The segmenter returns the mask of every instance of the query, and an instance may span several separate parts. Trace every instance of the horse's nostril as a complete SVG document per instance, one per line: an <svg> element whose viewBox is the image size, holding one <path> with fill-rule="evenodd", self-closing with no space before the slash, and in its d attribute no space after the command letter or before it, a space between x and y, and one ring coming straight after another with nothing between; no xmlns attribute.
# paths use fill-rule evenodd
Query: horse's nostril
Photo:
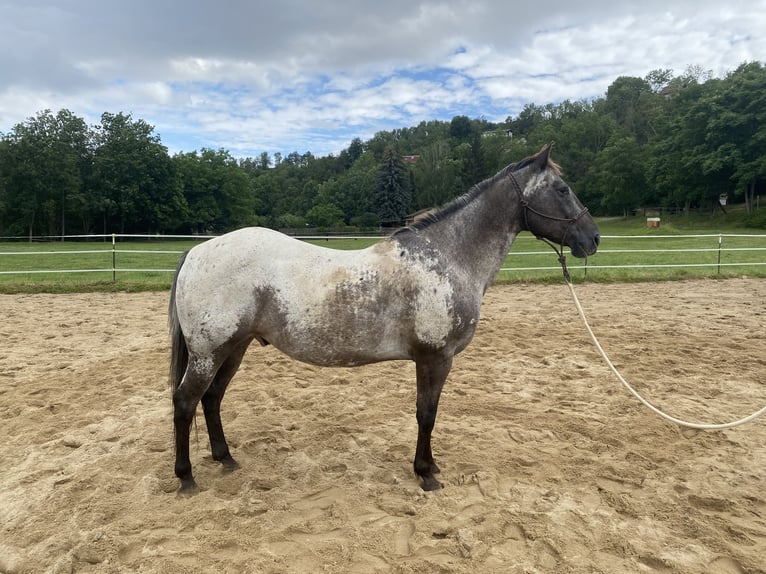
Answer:
<svg viewBox="0 0 766 574"><path fill-rule="evenodd" d="M597 247L600 243L600 234L596 233L594 237L594 242Z"/></svg>

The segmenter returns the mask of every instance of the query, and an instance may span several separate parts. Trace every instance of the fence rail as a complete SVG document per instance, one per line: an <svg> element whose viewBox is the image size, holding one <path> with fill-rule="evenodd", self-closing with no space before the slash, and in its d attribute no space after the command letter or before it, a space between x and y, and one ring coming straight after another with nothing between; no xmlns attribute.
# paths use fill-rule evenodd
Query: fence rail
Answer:
<svg viewBox="0 0 766 574"><path fill-rule="evenodd" d="M576 260L568 268L572 271L580 270L586 275L591 270L614 272L621 270L661 270L708 269L714 274L720 275L726 269L750 267L756 269L766 266L766 234L744 234L718 233L713 234L663 235L607 235L602 237L601 247L596 255L581 264ZM506 272L526 272L559 270L560 266L536 266L515 264L523 258L531 256L541 256L551 251L514 250L507 256L506 265L500 270ZM661 243L660 247L631 247L637 243L643 245L652 241Z"/></svg>
<svg viewBox="0 0 766 574"><path fill-rule="evenodd" d="M36 238L30 249L20 249L21 243L0 243L0 276L27 275L109 273L114 282L121 273L174 273L176 259L187 247L175 249L163 248L160 244L165 241L203 241L213 236L112 234L102 235L46 236ZM597 254L584 262L572 259L568 269L586 274L592 271L706 268L717 274L728 268L739 267L761 268L766 265L766 234L692 234L688 235L611 235L603 236L601 248ZM559 270L558 266L549 264L551 251L535 249L534 238L525 234L518 238L501 269L505 273L532 273ZM45 265L42 260L37 264L14 265L12 261L18 256L32 257L36 262L38 257L64 257L71 267L75 267L71 256L82 256L83 268L58 268L55 264ZM330 245L340 240L375 240L383 237L308 235L295 238L314 242L323 241ZM61 249L36 249L41 241L57 242ZM637 243L644 245L653 241L662 241L662 247L632 248ZM83 242L103 241L101 248L84 248ZM87 257L100 255L109 259L94 265ZM120 244L127 241L138 248L125 249ZM141 248L139 241L151 242L152 248ZM152 261L158 261L158 266L152 266Z"/></svg>

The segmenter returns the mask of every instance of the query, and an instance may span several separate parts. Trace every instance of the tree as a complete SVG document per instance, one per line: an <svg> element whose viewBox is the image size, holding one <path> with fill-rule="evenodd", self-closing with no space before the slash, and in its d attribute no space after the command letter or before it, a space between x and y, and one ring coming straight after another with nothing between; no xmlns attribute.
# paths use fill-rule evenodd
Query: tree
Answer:
<svg viewBox="0 0 766 574"><path fill-rule="evenodd" d="M313 207L307 212L306 217L309 225L313 227L335 227L343 225L343 213L340 208L333 204L320 204Z"/></svg>
<svg viewBox="0 0 766 574"><path fill-rule="evenodd" d="M600 189L602 206L609 212L620 212L626 217L632 208L638 207L645 203L647 195L647 185L645 177L644 161L639 144L632 135L616 133L610 140L602 152L598 155L594 169L594 177L596 184Z"/></svg>
<svg viewBox="0 0 766 574"><path fill-rule="evenodd" d="M641 144L646 143L654 134L654 129L651 121L653 116L651 110L653 101L658 101L662 96L653 92L651 84L646 80L640 78L623 76L618 78L608 87L605 102L606 111L613 116L617 124L630 134Z"/></svg>
<svg viewBox="0 0 766 574"><path fill-rule="evenodd" d="M599 211L602 190L596 183L594 177L594 169L596 161L617 128L614 120L610 114L603 112L603 100L585 106L578 115L565 118L562 122L561 128L556 140L556 161L562 166L567 179L576 190L579 198L594 211Z"/></svg>
<svg viewBox="0 0 766 574"><path fill-rule="evenodd" d="M672 107L659 140L653 145L650 160L651 179L678 203L682 203L687 208L694 203L704 207L716 206L721 192L744 197L748 206L752 209L752 195L757 181L766 175L763 157L766 152L766 124L765 100L762 92L766 84L764 70L759 63L743 66L723 79L709 79L702 84L691 77L688 82L675 85L671 102Z"/></svg>
<svg viewBox="0 0 766 574"><path fill-rule="evenodd" d="M105 234L112 223L122 233L130 231L154 232L180 225L186 210L186 202L183 196L179 179L167 151L154 131L154 127L143 120L133 120L131 115L105 113L101 116L101 124L96 126L94 164L94 170L98 183L96 197L103 219Z"/></svg>
<svg viewBox="0 0 766 574"><path fill-rule="evenodd" d="M45 164L41 165L36 159L45 152L44 138L36 128L35 120L30 118L26 124L17 124L6 140L3 167L3 177L5 184L6 211L10 232L16 234L27 232L31 241L39 216L41 205L47 198L47 187L45 173Z"/></svg>
<svg viewBox="0 0 766 574"><path fill-rule="evenodd" d="M699 166L699 160L696 156L704 139L704 119L708 112L695 110L702 93L702 86L696 82L682 87L673 80L674 87L670 101L671 107L660 127L658 137L650 144L647 162L647 174L649 181L659 198L661 205L681 207L684 211L688 211L694 202L699 201L700 190L706 185Z"/></svg>
<svg viewBox="0 0 766 574"><path fill-rule="evenodd" d="M398 225L402 222L409 211L411 202L411 190L409 174L400 155L395 147L389 146L384 150L383 159L378 169L373 196L373 209L384 225Z"/></svg>
<svg viewBox="0 0 766 574"><path fill-rule="evenodd" d="M484 152L482 144L482 137L479 133L475 133L471 141L470 148L463 161L463 181L471 185L478 183L485 179L489 174L486 168L485 163Z"/></svg>
<svg viewBox="0 0 766 574"><path fill-rule="evenodd" d="M449 129L450 136L458 140L466 140L470 138L472 134L472 126L471 121L467 116L461 115L459 116L454 116L450 123L450 131Z"/></svg>
<svg viewBox="0 0 766 574"><path fill-rule="evenodd" d="M506 122L513 135L514 138L524 138L528 137L530 133L546 120L544 113L543 108L531 103L527 103L516 118L507 117Z"/></svg>
<svg viewBox="0 0 766 574"><path fill-rule="evenodd" d="M0 235L6 235L7 218L9 205L8 198L8 193L6 181L4 174L4 170L5 166L9 165L9 143L7 139L3 138L0 141Z"/></svg>
<svg viewBox="0 0 766 574"><path fill-rule="evenodd" d="M422 150L420 157L414 169L416 196L416 209L435 207L443 204L459 193L463 186L459 178L459 167L452 158L449 144L447 140L440 140L431 144ZM469 144L464 144L468 154L470 151Z"/></svg>
<svg viewBox="0 0 766 574"><path fill-rule="evenodd" d="M197 233L222 232L257 223L256 215L258 203L253 187L252 180L227 150L215 150L203 148L199 153L195 152L177 155L174 159L178 167L184 196L189 208L188 224L191 231Z"/></svg>
<svg viewBox="0 0 766 574"><path fill-rule="evenodd" d="M347 171L320 184L316 202L321 203L330 203L337 206L342 210L345 222L350 224L352 220L372 211L371 201L378 167L371 152L364 152Z"/></svg>
<svg viewBox="0 0 766 574"><path fill-rule="evenodd" d="M61 110L55 115L49 110L44 110L25 122L17 125L7 137L2 170L6 188L7 214L13 227L26 229L31 238L36 226L43 226L49 235L65 234L67 217L72 211L73 205L87 212L87 205L78 205L87 172L90 164L90 134L83 120L75 116L68 110Z"/></svg>
<svg viewBox="0 0 766 574"><path fill-rule="evenodd" d="M55 119L53 139L55 157L54 164L47 167L56 170L53 179L58 187L55 200L57 207L50 229L60 232L63 237L67 231L67 219L69 214L75 213L79 216L83 232L90 227L93 211L89 201L85 187L92 164L92 135L84 120L64 109L58 112ZM53 222L59 217L58 223Z"/></svg>
<svg viewBox="0 0 766 574"><path fill-rule="evenodd" d="M353 139L349 146L346 150L341 151L340 157L341 163L344 169L350 169L356 161L365 151L365 145L359 137Z"/></svg>
<svg viewBox="0 0 766 574"><path fill-rule="evenodd" d="M281 215L277 219L276 224L279 229L291 229L295 230L298 229L303 228L308 225L306 218L296 215L289 213Z"/></svg>
<svg viewBox="0 0 766 574"><path fill-rule="evenodd" d="M649 72L645 78L645 80L650 86L653 92L657 93L668 86L673 78L673 72L669 69L656 69Z"/></svg>
<svg viewBox="0 0 766 574"><path fill-rule="evenodd" d="M710 117L707 123L706 142L712 151L704 162L703 170L712 172L723 171L730 173L729 179L734 183L734 193L744 197L748 213L754 209L755 189L757 181L766 178L766 69L759 61L740 66L723 81L715 84L719 88L713 96L715 100L715 114Z"/></svg>

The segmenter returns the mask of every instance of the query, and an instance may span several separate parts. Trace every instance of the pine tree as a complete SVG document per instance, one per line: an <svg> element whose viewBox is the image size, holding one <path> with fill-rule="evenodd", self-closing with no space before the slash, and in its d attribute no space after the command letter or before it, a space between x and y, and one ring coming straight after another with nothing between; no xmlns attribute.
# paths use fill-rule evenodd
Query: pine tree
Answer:
<svg viewBox="0 0 766 574"><path fill-rule="evenodd" d="M412 193L409 175L406 167L399 153L392 145L385 149L376 177L373 199L373 209L384 225L399 225L405 218L410 209Z"/></svg>

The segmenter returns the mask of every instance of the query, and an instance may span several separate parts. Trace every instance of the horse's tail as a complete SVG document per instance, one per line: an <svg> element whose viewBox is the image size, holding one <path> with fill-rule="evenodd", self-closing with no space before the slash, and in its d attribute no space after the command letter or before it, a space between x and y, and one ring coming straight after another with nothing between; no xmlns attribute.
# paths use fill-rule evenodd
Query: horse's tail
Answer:
<svg viewBox="0 0 766 574"><path fill-rule="evenodd" d="M181 257L173 279L170 295L168 314L168 319L171 349L169 377L169 383L173 395L180 385L188 363L188 351L183 333L178 319L176 305L176 289L178 276L188 254L188 252L184 252Z"/></svg>

